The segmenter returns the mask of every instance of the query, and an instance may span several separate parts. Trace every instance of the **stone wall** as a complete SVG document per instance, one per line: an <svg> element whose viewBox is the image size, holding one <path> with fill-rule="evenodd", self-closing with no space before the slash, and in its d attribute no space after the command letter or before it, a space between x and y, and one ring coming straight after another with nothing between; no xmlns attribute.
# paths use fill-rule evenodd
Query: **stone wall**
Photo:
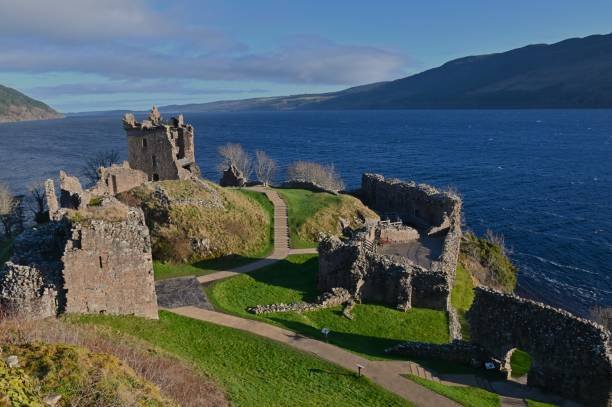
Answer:
<svg viewBox="0 0 612 407"><path fill-rule="evenodd" d="M430 185L402 181L395 179L386 179L382 175L374 174L363 174L360 195L366 205L384 215L396 215L405 223L428 229L433 233L448 228L454 223L459 224L461 211L461 199L454 194L440 191Z"/></svg>
<svg viewBox="0 0 612 407"><path fill-rule="evenodd" d="M148 181L148 176L142 171L136 169L132 169L127 161L125 161L120 165L113 165L110 167L101 167L99 170L100 179L94 188L92 188L91 192L96 195L115 195L122 192L130 190L143 184Z"/></svg>
<svg viewBox="0 0 612 407"><path fill-rule="evenodd" d="M385 350L385 353L411 358L422 359L431 359L440 360L456 364L475 367L481 367L487 362L491 362L491 355L482 347L475 344L462 341L454 341L447 344L437 344L418 342L408 342L399 344L391 348Z"/></svg>
<svg viewBox="0 0 612 407"><path fill-rule="evenodd" d="M73 313L131 314L151 318L157 318L157 307L154 283L149 232L144 222L144 215L139 208L129 208L112 198L106 198L99 207L92 208L82 204L80 209L59 208L53 215L54 220L45 225L26 231L16 239L11 261L6 263L0 273L0 303L5 309L22 317L37 319L68 312Z"/></svg>
<svg viewBox="0 0 612 407"><path fill-rule="evenodd" d="M479 344L500 360L505 360L512 350L517 348L529 353L532 359L532 367L528 375L528 384L543 388L568 398L579 401L587 405L607 407L612 406L612 358L609 346L610 333L597 324L574 316L567 312L533 301L483 288L477 288L473 305L467 315L471 329L472 341Z"/></svg>
<svg viewBox="0 0 612 407"><path fill-rule="evenodd" d="M131 314L157 319L157 306L153 275L151 247L148 229L145 224L143 212L138 208L128 208L127 219L120 221L111 221L100 219L95 219L72 223L70 238L67 242L62 259L63 267L64 288L66 292L66 313L86 313Z"/></svg>
<svg viewBox="0 0 612 407"><path fill-rule="evenodd" d="M345 288L356 300L385 303L403 310L409 309L413 306L431 308L446 311L450 289L447 276L438 271L431 271L405 261L376 253L368 248L365 240L355 239L344 241L332 236L326 236L320 240L318 248L319 256L319 271L317 277L318 290L322 292L330 291L336 287Z"/></svg>
<svg viewBox="0 0 612 407"><path fill-rule="evenodd" d="M127 134L128 144L128 160L131 167L144 172L150 181L173 179L187 179L193 176L199 176L199 169L195 163L194 146L194 130L192 126L184 123L182 114L165 123L154 106L147 121L137 122L132 114L126 114L123 120L123 124Z"/></svg>

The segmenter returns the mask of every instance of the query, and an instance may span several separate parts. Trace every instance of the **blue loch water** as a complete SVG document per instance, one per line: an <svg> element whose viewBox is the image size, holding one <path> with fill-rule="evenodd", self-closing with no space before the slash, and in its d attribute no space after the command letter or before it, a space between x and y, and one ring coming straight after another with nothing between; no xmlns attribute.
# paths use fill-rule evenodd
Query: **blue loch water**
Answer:
<svg viewBox="0 0 612 407"><path fill-rule="evenodd" d="M513 259L520 269L518 292L584 314L592 304L612 305L612 110L606 110L461 110L438 111L362 111L187 114L185 119L195 126L197 160L206 178L218 180L216 147L227 142L238 142L251 151L263 149L284 167L293 160L302 159L335 164L349 188L358 186L362 172L377 172L388 176L428 183L441 187L452 186L459 190L464 200L465 226L480 234L489 229L504 235ZM93 151L114 148L125 153L126 143L120 117L114 116L73 117L62 120L18 123L0 125L0 181L8 182L16 192L22 192L29 181L57 175L59 168L77 174L83 160Z"/></svg>

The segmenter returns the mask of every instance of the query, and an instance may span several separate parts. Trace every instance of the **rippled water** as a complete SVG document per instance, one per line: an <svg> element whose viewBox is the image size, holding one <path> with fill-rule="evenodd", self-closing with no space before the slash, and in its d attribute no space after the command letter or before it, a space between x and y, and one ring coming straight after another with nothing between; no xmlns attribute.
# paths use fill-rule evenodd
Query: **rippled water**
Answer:
<svg viewBox="0 0 612 407"><path fill-rule="evenodd" d="M581 313L594 303L612 305L612 110L456 111L364 111L190 114L185 118L196 127L196 157L205 177L218 181L216 147L226 142L239 142L250 150L263 149L284 166L297 158L334 163L350 188L359 186L361 172L369 171L395 177L457 188L463 196L466 226L481 234L488 228L503 234L520 269L519 286L520 292ZM29 181L56 175L60 168L77 173L84 158L91 151L115 148L125 152L126 144L120 117L106 116L0 125L0 178L20 192Z"/></svg>

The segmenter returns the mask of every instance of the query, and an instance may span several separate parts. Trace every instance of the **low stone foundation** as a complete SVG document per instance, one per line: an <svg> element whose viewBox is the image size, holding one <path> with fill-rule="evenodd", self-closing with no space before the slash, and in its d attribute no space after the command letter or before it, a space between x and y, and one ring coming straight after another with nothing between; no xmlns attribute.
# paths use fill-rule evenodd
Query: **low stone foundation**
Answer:
<svg viewBox="0 0 612 407"><path fill-rule="evenodd" d="M347 290L340 288L334 288L329 292L327 292L318 297L316 303L301 302L285 304L283 303L264 305L256 305L258 306L248 308L247 311L254 314L258 314L282 312L297 312L299 313L313 311L332 307L344 304L352 300L352 296Z"/></svg>

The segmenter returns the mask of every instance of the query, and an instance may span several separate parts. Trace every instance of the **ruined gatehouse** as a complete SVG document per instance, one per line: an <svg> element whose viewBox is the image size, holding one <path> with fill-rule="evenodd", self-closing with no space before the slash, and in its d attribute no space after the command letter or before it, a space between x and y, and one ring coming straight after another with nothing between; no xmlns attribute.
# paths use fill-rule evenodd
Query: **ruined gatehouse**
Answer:
<svg viewBox="0 0 612 407"><path fill-rule="evenodd" d="M360 193L365 204L377 211L385 221L367 227L354 233L348 238L325 237L319 244L319 262L318 289L324 292L336 287L346 288L358 300L380 302L395 306L399 309L407 310L414 306L450 311L449 300L458 258L461 233L460 225L461 199L455 194L440 191L430 186L395 180L386 180L380 175L364 174Z"/></svg>

